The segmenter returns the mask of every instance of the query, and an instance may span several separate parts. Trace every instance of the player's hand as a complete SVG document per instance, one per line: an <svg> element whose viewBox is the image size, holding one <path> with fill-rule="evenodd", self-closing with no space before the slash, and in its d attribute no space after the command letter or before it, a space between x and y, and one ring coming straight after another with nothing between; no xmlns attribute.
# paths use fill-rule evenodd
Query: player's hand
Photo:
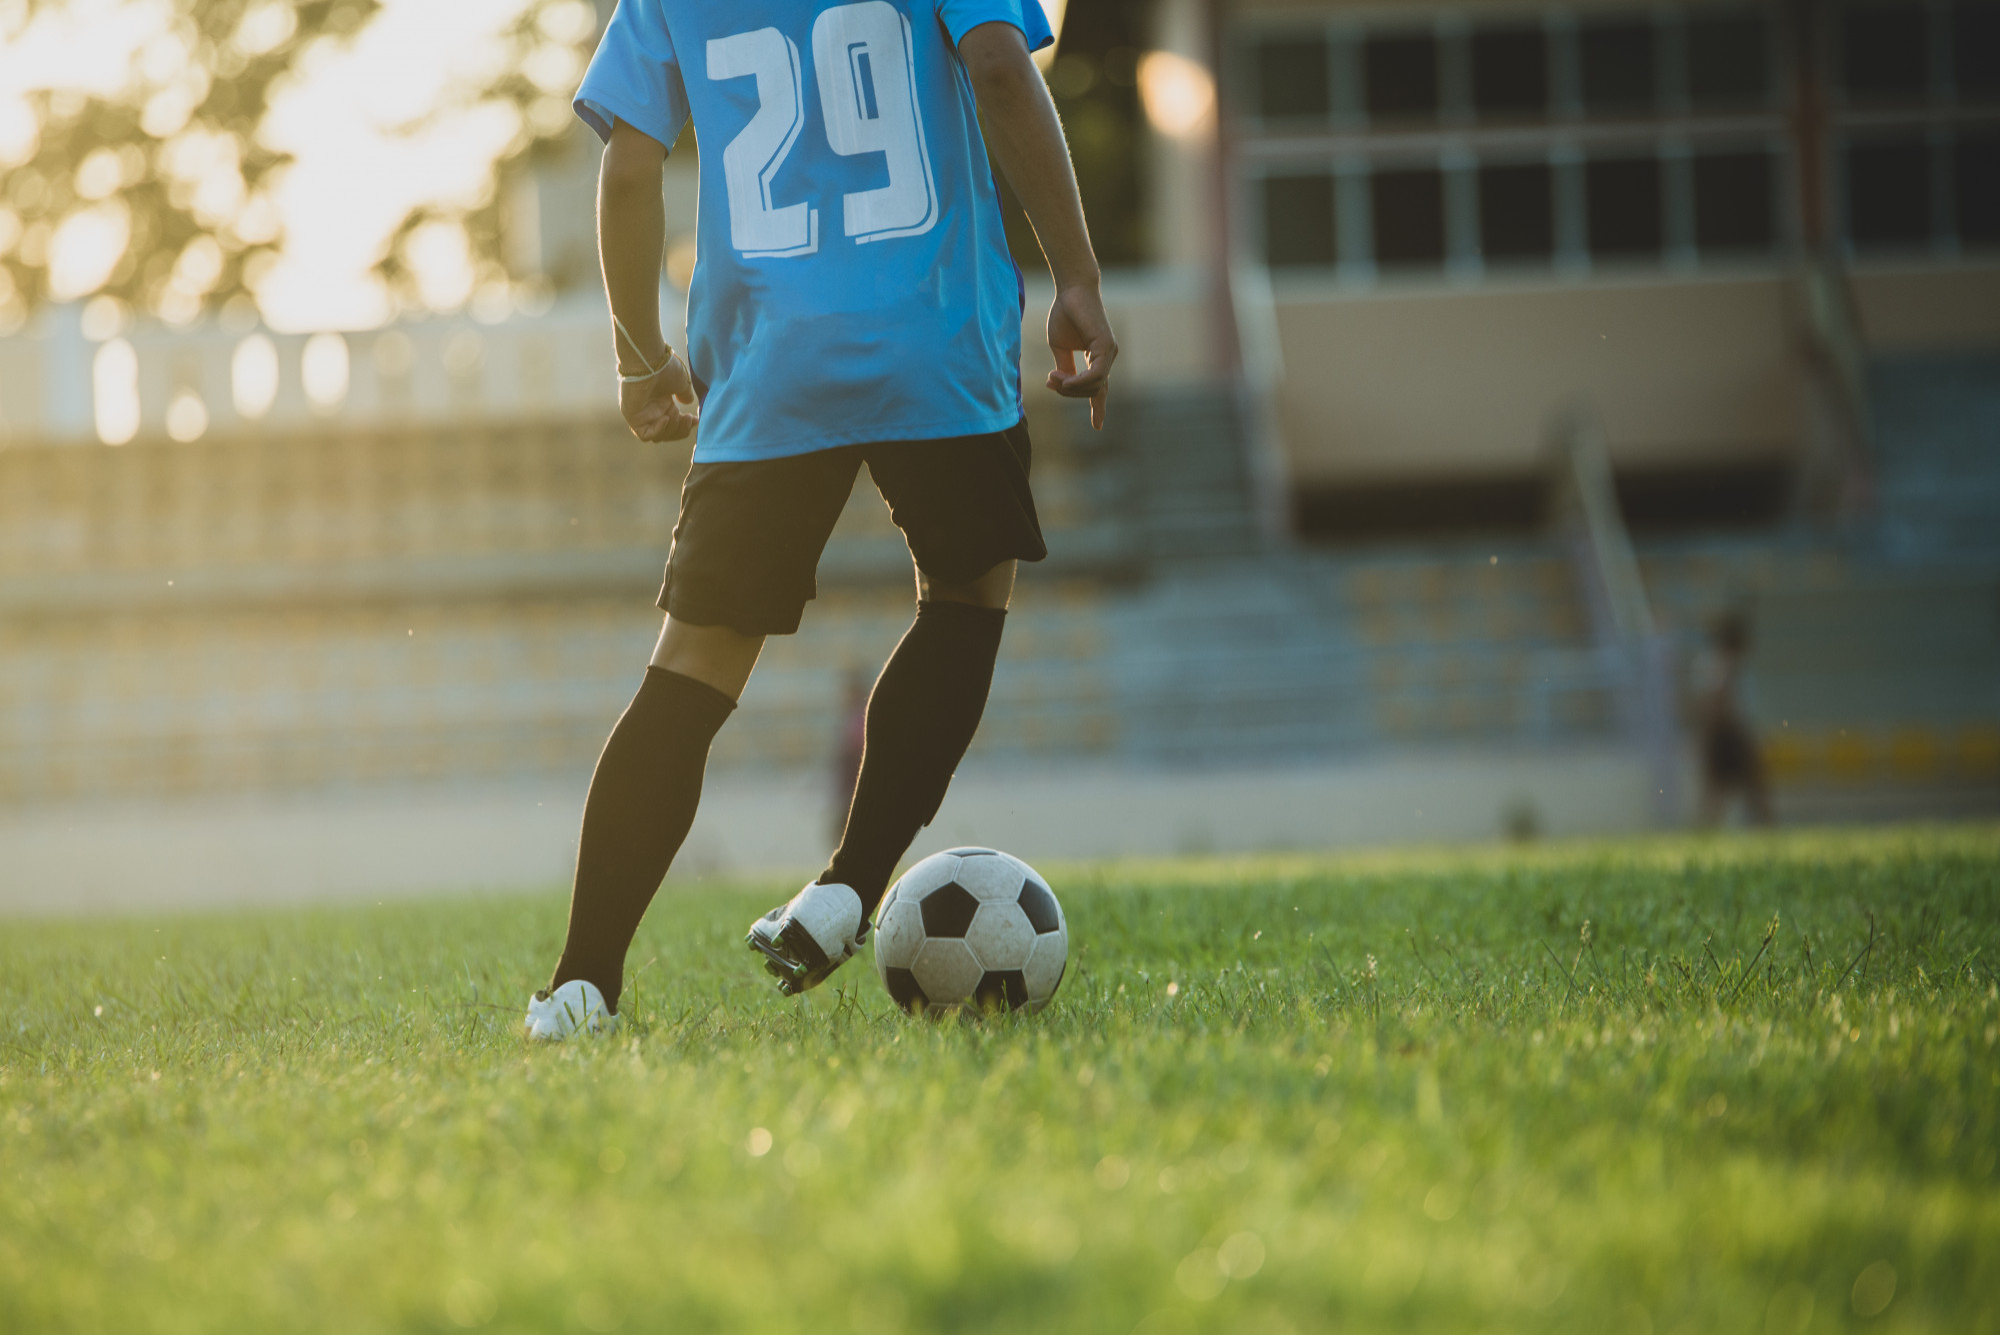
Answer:
<svg viewBox="0 0 2000 1335"><path fill-rule="evenodd" d="M699 410L682 404L692 405L696 398L687 362L669 348L665 354L668 364L658 375L649 380L620 383L619 402L621 414L633 434L644 442L682 441L693 432L698 424Z"/></svg>
<svg viewBox="0 0 2000 1335"><path fill-rule="evenodd" d="M1093 285L1059 288L1047 319L1047 337L1057 365L1047 378L1047 387L1064 397L1089 398L1092 427L1100 430L1104 424L1109 374L1119 351L1097 287ZM1079 373L1076 368L1076 352L1084 353L1087 368Z"/></svg>

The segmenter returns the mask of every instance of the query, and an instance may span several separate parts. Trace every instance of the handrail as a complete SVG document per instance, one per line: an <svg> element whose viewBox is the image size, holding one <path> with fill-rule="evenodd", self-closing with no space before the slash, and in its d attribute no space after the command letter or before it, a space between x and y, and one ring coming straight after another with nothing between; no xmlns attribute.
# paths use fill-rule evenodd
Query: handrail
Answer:
<svg viewBox="0 0 2000 1335"><path fill-rule="evenodd" d="M1267 546L1279 549L1289 544L1292 527L1288 461L1282 426L1280 392L1285 373L1282 340L1269 268L1261 264L1232 262L1230 289L1243 367L1239 394L1246 470L1259 529Z"/></svg>
<svg viewBox="0 0 2000 1335"><path fill-rule="evenodd" d="M1653 775L1655 818L1663 827L1679 819L1680 770L1672 636L1658 632L1632 541L1618 504L1601 422L1589 404L1576 404L1557 419L1553 439L1554 472L1551 511L1557 527L1567 537L1599 649L1616 681L1624 728L1633 743L1647 755Z"/></svg>
<svg viewBox="0 0 2000 1335"><path fill-rule="evenodd" d="M1794 508L1805 517L1849 518L1867 507L1872 490L1874 449L1864 344L1845 271L1829 251L1806 252L1794 272L1793 284L1803 338L1808 391L1812 400Z"/></svg>
<svg viewBox="0 0 2000 1335"><path fill-rule="evenodd" d="M1648 638L1656 631L1633 545L1619 509L1600 422L1588 405L1577 405L1558 420L1553 442L1556 466L1553 501L1556 523L1570 535L1599 642L1627 643Z"/></svg>

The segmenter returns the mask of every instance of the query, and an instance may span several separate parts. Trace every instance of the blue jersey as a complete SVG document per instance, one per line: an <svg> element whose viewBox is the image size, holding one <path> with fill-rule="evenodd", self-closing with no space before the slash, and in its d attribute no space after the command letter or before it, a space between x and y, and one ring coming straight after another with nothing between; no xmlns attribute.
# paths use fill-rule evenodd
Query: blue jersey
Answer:
<svg viewBox="0 0 2000 1335"><path fill-rule="evenodd" d="M1020 419L1022 283L1006 244L996 190L956 42L973 26L1000 20L1020 28L1033 50L1053 40L1039 0L621 0L575 97L576 111L604 138L618 119L671 147L691 116L701 148L697 256L689 293L689 364L706 388L695 459L713 462L783 457L852 443L936 438L1004 430Z"/></svg>

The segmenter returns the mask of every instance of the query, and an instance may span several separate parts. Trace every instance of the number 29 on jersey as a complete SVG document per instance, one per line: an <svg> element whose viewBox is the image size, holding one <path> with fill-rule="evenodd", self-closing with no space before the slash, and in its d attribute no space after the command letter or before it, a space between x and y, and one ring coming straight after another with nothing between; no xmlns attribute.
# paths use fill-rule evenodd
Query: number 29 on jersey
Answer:
<svg viewBox="0 0 2000 1335"><path fill-rule="evenodd" d="M940 209L918 101L911 28L907 17L885 0L865 0L828 9L816 17L809 40L828 148L840 155L882 154L889 182L880 188L846 193L841 199L843 233L858 244L920 234L934 227ZM731 243L745 257L786 257L815 253L819 244L819 210L803 201L779 207L772 202L772 183L797 141L805 121L800 51L792 39L773 26L709 40L706 48L707 76L712 80L754 78L759 109L723 151Z"/></svg>

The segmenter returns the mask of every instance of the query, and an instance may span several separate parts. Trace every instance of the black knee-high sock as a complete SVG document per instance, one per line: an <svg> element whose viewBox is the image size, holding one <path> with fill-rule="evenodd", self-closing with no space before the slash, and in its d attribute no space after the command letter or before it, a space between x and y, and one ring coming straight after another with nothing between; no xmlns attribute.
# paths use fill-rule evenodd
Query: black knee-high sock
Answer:
<svg viewBox="0 0 2000 1335"><path fill-rule="evenodd" d="M640 689L612 731L594 771L584 812L566 943L550 988L580 977L598 986L614 1013L619 1002L625 956L640 921L689 830L697 807L710 743L736 704L719 690L681 674L649 666Z"/></svg>
<svg viewBox="0 0 2000 1335"><path fill-rule="evenodd" d="M946 601L925 601L876 681L867 706L863 760L840 847L819 881L849 884L861 898L865 913L872 913L897 863L917 834L937 813L951 779L978 726L985 707L1005 619L1005 611Z"/></svg>

